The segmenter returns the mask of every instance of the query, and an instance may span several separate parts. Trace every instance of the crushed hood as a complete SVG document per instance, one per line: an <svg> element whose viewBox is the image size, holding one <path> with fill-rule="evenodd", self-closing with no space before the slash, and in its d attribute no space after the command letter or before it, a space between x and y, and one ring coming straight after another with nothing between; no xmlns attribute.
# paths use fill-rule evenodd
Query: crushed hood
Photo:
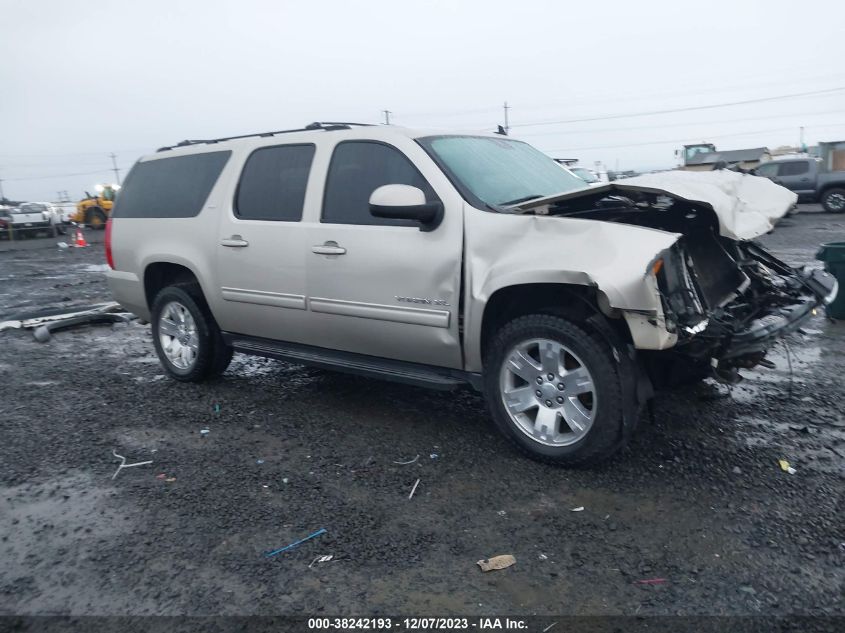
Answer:
<svg viewBox="0 0 845 633"><path fill-rule="evenodd" d="M639 176L609 183L599 186L536 199L514 206L515 209L541 213L555 202L595 196L599 194L614 195L629 195L637 192L664 195L672 198L706 206L714 211L718 218L721 235L736 240L750 240L769 232L782 217L793 207L797 200L796 194L766 178L725 170L698 172L676 170Z"/></svg>

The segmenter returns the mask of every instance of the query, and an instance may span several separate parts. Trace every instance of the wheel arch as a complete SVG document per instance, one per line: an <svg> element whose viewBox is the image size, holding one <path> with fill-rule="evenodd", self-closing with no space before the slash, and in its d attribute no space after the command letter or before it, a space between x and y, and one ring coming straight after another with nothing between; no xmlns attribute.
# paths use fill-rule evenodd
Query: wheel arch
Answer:
<svg viewBox="0 0 845 633"><path fill-rule="evenodd" d="M526 283L499 288L489 298L484 306L478 341L478 350L483 354L488 342L501 326L517 317L529 314L545 314L561 316L597 333L605 337L605 327L610 327L624 342L632 342L631 334L626 322L617 311L610 307L607 297L596 285L588 285L561 283Z"/></svg>
<svg viewBox="0 0 845 633"><path fill-rule="evenodd" d="M162 289L170 285L190 283L195 283L205 299L205 293L200 282L199 277L193 269L183 263L168 261L157 261L148 264L144 269L143 282L144 292L147 308L151 309L156 296Z"/></svg>

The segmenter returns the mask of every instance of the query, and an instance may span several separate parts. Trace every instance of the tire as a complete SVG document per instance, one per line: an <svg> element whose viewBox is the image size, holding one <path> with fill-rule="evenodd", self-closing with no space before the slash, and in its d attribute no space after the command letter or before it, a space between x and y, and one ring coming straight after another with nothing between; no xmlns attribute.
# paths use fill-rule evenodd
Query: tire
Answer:
<svg viewBox="0 0 845 633"><path fill-rule="evenodd" d="M547 463L569 466L595 463L609 457L625 444L623 416L625 407L622 384L612 350L605 341L566 319L549 315L528 315L517 318L503 326L491 339L485 350L484 389L487 403L496 426L516 447L533 459ZM531 357L532 364L523 364L519 371L524 377L518 376L509 361L518 349L523 351L522 360ZM505 392L514 404L534 400L523 412L512 415L505 404ZM549 417L551 410L556 413L551 427L558 427L559 433L551 431L548 423L538 432L537 423L541 413ZM540 344L559 351L548 357L558 360L544 364L540 360ZM565 421L565 416L576 419L584 429L580 432ZM557 367L552 380L547 380L552 366ZM589 394L582 392L588 383L591 387ZM532 348L538 340L537 349L533 353ZM518 390L529 386L530 392Z"/></svg>
<svg viewBox="0 0 845 633"><path fill-rule="evenodd" d="M60 224L55 225L54 224L57 235L66 235L67 233L67 227L64 223L60 223Z"/></svg>
<svg viewBox="0 0 845 633"><path fill-rule="evenodd" d="M821 198L821 203L825 211L832 213L840 213L845 212L845 189L841 188L833 188L826 191Z"/></svg>
<svg viewBox="0 0 845 633"><path fill-rule="evenodd" d="M92 230L101 230L105 228L107 218L105 213L102 209L95 207L88 210L85 217L85 224Z"/></svg>
<svg viewBox="0 0 845 633"><path fill-rule="evenodd" d="M188 283L169 286L161 290L155 298L151 311L151 323L154 346L163 368L174 379L185 382L199 382L224 372L232 358L232 348L225 343L197 284ZM168 331L162 331L162 324L169 322ZM180 350L185 347L189 349L181 356ZM178 330L178 325L186 325L184 330ZM177 328L172 336L167 332Z"/></svg>

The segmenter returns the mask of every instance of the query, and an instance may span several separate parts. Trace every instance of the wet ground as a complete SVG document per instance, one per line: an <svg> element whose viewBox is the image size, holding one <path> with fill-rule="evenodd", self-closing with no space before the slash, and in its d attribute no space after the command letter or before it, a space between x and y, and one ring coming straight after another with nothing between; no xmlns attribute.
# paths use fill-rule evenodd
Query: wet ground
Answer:
<svg viewBox="0 0 845 633"><path fill-rule="evenodd" d="M770 355L777 369L745 372L747 380L731 390L712 383L658 396L628 449L599 469L564 470L534 463L514 453L488 422L480 397L473 392L438 393L238 355L222 379L202 385L183 385L165 378L154 355L148 326L137 324L89 327L58 333L41 345L27 331L0 332L0 613L29 614L633 614L844 614L845 532L842 503L845 486L845 325L818 316L798 335ZM84 305L107 299L101 247L62 250L46 239L19 245L0 242L0 320L41 307ZM818 243L845 239L845 216L803 212L760 241L791 262L811 262ZM481 574L475 561L498 554L514 554L517 564L503 571ZM263 555L324 528L326 532L294 549L268 559ZM154 462L118 472L113 450L131 462ZM797 472L788 475L777 462L786 459Z"/></svg>

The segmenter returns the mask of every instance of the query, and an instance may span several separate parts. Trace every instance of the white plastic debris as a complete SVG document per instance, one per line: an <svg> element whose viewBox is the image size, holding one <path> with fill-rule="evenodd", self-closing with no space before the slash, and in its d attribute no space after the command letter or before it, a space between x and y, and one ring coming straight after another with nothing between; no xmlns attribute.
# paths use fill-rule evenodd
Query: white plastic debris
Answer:
<svg viewBox="0 0 845 633"><path fill-rule="evenodd" d="M310 563L308 567L311 568L316 564L328 562L333 559L333 555L329 554L330 555L324 555L318 556Z"/></svg>
<svg viewBox="0 0 845 633"><path fill-rule="evenodd" d="M409 495L409 501L413 496L420 482L420 479L418 478L415 483Z"/></svg>
<svg viewBox="0 0 845 633"><path fill-rule="evenodd" d="M585 508L584 506L580 506L571 509L572 512L581 512L585 510Z"/></svg>
<svg viewBox="0 0 845 633"><path fill-rule="evenodd" d="M122 469L127 468L152 464L152 460L145 461L128 464L126 464L126 457L119 455L113 450L113 455L117 458L121 460L121 464L117 468L111 479L114 480L119 473Z"/></svg>

